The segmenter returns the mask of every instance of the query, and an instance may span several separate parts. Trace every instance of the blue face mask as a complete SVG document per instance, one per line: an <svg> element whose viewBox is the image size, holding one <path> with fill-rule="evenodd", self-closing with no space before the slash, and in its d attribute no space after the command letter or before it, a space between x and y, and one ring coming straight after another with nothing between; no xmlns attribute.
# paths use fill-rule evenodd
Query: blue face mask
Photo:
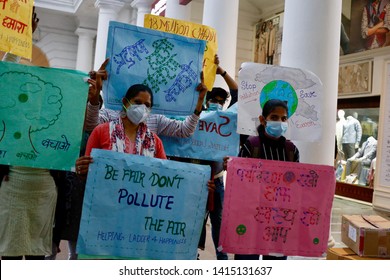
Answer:
<svg viewBox="0 0 390 280"><path fill-rule="evenodd" d="M215 103L209 103L208 108L209 111L218 111L222 110L223 106L221 104Z"/></svg>
<svg viewBox="0 0 390 280"><path fill-rule="evenodd" d="M275 121L267 121L265 128L266 133L269 135L273 137L278 138L283 135L284 135L287 130L288 126L288 124L287 122Z"/></svg>

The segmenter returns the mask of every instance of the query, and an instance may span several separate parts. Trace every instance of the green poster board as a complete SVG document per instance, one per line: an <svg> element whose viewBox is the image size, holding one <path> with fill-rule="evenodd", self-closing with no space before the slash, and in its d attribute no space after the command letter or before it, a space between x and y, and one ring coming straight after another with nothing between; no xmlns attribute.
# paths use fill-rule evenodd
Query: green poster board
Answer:
<svg viewBox="0 0 390 280"><path fill-rule="evenodd" d="M79 156L80 147L88 90L88 85L84 80L87 74L79 71L51 68L45 68L5 62L0 62L0 164L62 170L71 170Z"/></svg>

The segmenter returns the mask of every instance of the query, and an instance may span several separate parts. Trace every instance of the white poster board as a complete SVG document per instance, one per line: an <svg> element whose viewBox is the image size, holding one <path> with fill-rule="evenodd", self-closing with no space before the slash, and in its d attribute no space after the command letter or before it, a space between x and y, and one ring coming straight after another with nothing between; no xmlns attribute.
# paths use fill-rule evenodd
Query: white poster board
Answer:
<svg viewBox="0 0 390 280"><path fill-rule="evenodd" d="M289 115L289 127L286 136L288 139L308 142L315 142L321 140L322 128L322 103L323 85L319 78L311 72L301 69L269 65L249 62L244 62L238 76L239 81L238 104L238 125L237 132L241 134L252 135L257 135L257 128L260 123L258 118L262 111L262 107L267 100L272 99L280 99L288 103Z"/></svg>

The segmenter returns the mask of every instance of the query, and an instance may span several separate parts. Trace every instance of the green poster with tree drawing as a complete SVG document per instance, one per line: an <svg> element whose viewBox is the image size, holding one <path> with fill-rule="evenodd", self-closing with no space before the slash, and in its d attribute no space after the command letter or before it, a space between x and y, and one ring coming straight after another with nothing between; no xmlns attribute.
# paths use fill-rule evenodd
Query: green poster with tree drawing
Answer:
<svg viewBox="0 0 390 280"><path fill-rule="evenodd" d="M88 84L83 80L88 75L82 72L71 70L30 66L5 62L0 62L0 164L62 170L71 170L79 155L88 89Z"/></svg>

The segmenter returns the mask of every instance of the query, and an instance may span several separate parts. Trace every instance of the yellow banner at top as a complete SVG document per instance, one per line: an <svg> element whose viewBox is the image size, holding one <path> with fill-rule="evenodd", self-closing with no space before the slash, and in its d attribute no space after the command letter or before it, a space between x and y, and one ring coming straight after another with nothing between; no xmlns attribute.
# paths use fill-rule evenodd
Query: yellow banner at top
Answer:
<svg viewBox="0 0 390 280"><path fill-rule="evenodd" d="M34 2L33 0L0 0L0 50L7 52L29 59L32 57L32 14Z"/></svg>
<svg viewBox="0 0 390 280"><path fill-rule="evenodd" d="M204 78L205 84L210 91L213 86L215 80L217 65L215 65L214 60L218 48L217 41L217 34L216 30L208 26L185 21L169 18L146 14L144 20L144 27L161 31L175 34L197 39L205 40L207 42L204 55L203 68Z"/></svg>

